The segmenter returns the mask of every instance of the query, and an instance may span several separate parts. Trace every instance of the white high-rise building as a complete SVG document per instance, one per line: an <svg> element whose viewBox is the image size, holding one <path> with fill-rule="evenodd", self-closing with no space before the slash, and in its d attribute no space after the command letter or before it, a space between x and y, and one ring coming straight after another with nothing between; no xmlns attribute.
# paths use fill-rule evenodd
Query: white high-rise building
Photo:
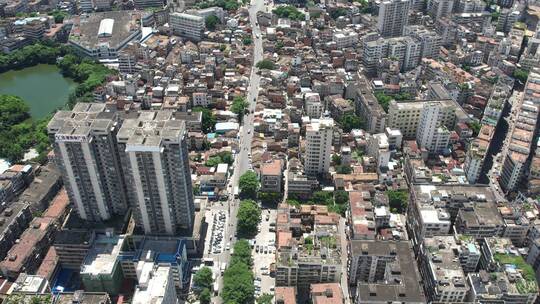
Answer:
<svg viewBox="0 0 540 304"><path fill-rule="evenodd" d="M80 218L88 221L95 222L107 220L116 215L124 215L128 209L128 203L125 195L126 191L115 138L119 128L119 118L117 114L107 111L105 104L101 103L77 103L72 111L58 111L48 125L49 136L54 148L56 165L60 168L69 198Z"/></svg>
<svg viewBox="0 0 540 304"><path fill-rule="evenodd" d="M416 140L420 147L425 149L434 154L440 154L448 145L450 137L450 131L442 124L444 112L442 104L438 102L428 102L423 107L417 131Z"/></svg>
<svg viewBox="0 0 540 304"><path fill-rule="evenodd" d="M540 89L537 88L540 86L540 75L533 71L531 71L527 80L523 94L514 102L512 108L517 110L514 125L507 137L509 142L506 152L503 156L503 164L499 181L501 186L504 191L512 191L516 189L524 179L528 170L529 165L528 160L532 148L536 149L536 144L533 140L539 114L539 109L540 99L538 96Z"/></svg>
<svg viewBox="0 0 540 304"><path fill-rule="evenodd" d="M174 235L192 230L194 222L194 205L187 147L187 133L185 121L173 119L171 111L141 111L136 118L126 119L117 134L117 139L121 155L121 159L131 204L134 208L137 226L143 229L146 234L159 234Z"/></svg>
<svg viewBox="0 0 540 304"><path fill-rule="evenodd" d="M384 0L380 5L377 26L380 34L384 37L395 37L403 35L404 28L408 25L408 18L409 10L411 3L409 0Z"/></svg>
<svg viewBox="0 0 540 304"><path fill-rule="evenodd" d="M423 43L418 39L407 36L406 37L384 38L380 38L376 40L368 41L364 43L363 48L362 61L364 66L369 73L375 73L382 58L395 57L399 62L400 68L403 72L415 68L419 64L422 57L422 49Z"/></svg>
<svg viewBox="0 0 540 304"><path fill-rule="evenodd" d="M390 102L388 114L388 121L387 126L393 129L399 129L405 139L413 139L416 137L420 123L421 114L425 106L429 101L396 102L394 100ZM458 107L454 101L450 100L435 101L441 105L439 117L441 121L441 125L447 126L449 128L453 128L456 121L456 117L455 112Z"/></svg>
<svg viewBox="0 0 540 304"><path fill-rule="evenodd" d="M334 122L332 118L323 118L319 120L311 120L313 121L306 126L306 148L304 160L305 173L310 176L315 176L319 174L323 174L328 173L331 159L332 145Z"/></svg>
<svg viewBox="0 0 540 304"><path fill-rule="evenodd" d="M520 12L516 10L507 9L503 9L500 16L499 16L497 25L496 27L497 31L501 31L505 33L507 33L511 30L515 23L519 20L520 16Z"/></svg>
<svg viewBox="0 0 540 304"><path fill-rule="evenodd" d="M171 13L169 16L170 25L174 32L176 34L182 37L197 41L201 41L205 27L205 19L200 16L183 13Z"/></svg>
<svg viewBox="0 0 540 304"><path fill-rule="evenodd" d="M454 0L431 0L429 1L428 2L427 9L430 16L435 20L442 17L449 16L451 15L453 8L454 4Z"/></svg>
<svg viewBox="0 0 540 304"><path fill-rule="evenodd" d="M485 124L487 125L483 125L476 139L473 140L467 153L464 165L464 169L469 183L473 184L477 182L481 175L485 159L489 148L489 144L494 134L495 129L494 126Z"/></svg>
<svg viewBox="0 0 540 304"><path fill-rule="evenodd" d="M387 168L390 158L390 153L388 137L385 133L378 133L380 134L375 134L369 138L368 143L367 151L369 156L374 157L377 161L377 165L382 168Z"/></svg>

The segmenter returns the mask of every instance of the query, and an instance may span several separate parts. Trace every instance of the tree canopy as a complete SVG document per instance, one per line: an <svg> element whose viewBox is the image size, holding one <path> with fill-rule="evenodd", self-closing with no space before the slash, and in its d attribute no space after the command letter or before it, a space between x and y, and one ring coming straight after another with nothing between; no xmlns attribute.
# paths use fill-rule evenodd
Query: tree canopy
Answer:
<svg viewBox="0 0 540 304"><path fill-rule="evenodd" d="M63 23L63 21L68 15L68 13L64 11L58 10L54 10L48 13L49 15L54 17L55 24L56 23Z"/></svg>
<svg viewBox="0 0 540 304"><path fill-rule="evenodd" d="M222 23L221 22L220 20L217 16L213 15L209 15L211 16L206 17L205 21L205 25L207 29L213 31L215 30L217 25Z"/></svg>
<svg viewBox="0 0 540 304"><path fill-rule="evenodd" d="M517 79L523 83L524 83L527 81L528 75L529 74L527 71L520 69L516 69L513 73L513 77Z"/></svg>
<svg viewBox="0 0 540 304"><path fill-rule="evenodd" d="M282 198L282 197L281 193L275 192L258 192L258 198L262 203L269 204L275 204L280 202Z"/></svg>
<svg viewBox="0 0 540 304"><path fill-rule="evenodd" d="M471 121L468 126L472 129L473 133L473 136L476 137L479 133L481 128L481 124L480 123L476 121Z"/></svg>
<svg viewBox="0 0 540 304"><path fill-rule="evenodd" d="M44 160L49 148L49 140L47 132L47 124L50 117L46 117L40 120L34 121L30 119L29 107L20 97L9 95L0 95L0 158L5 158L14 163L21 161L26 150L34 147L40 155L38 160Z"/></svg>
<svg viewBox="0 0 540 304"><path fill-rule="evenodd" d="M325 205L327 206L329 211L344 215L348 207L349 198L348 197L348 192L341 190L332 192L326 191L318 191L314 192L311 198L311 201L316 204Z"/></svg>
<svg viewBox="0 0 540 304"><path fill-rule="evenodd" d="M375 96L379 104L381 105L385 112L388 112L389 105L391 100L392 100L392 97L388 96L385 94L381 92L377 93L376 92Z"/></svg>
<svg viewBox="0 0 540 304"><path fill-rule="evenodd" d="M253 274L249 266L243 263L233 263L225 271L223 278L223 286L221 294L224 303L242 303L249 304L254 303L254 295L255 289L253 279Z"/></svg>
<svg viewBox="0 0 540 304"><path fill-rule="evenodd" d="M408 204L408 194L406 191L400 190L389 190L385 193L388 195L389 203L390 208L392 212L399 213L403 213L406 211Z"/></svg>
<svg viewBox="0 0 540 304"><path fill-rule="evenodd" d="M254 237L257 233L257 228L261 220L261 210L255 201L251 200L244 200L240 202L240 203L237 215L237 222L238 220L237 228L238 234L244 237Z"/></svg>
<svg viewBox="0 0 540 304"><path fill-rule="evenodd" d="M334 192L335 203L338 204L345 204L349 202L349 196L347 191L342 190L338 190Z"/></svg>
<svg viewBox="0 0 540 304"><path fill-rule="evenodd" d="M352 171L352 169L350 165L347 165L341 164L336 166L336 172L339 174L350 174Z"/></svg>
<svg viewBox="0 0 540 304"><path fill-rule="evenodd" d="M295 7L291 5L286 5L284 6L280 6L274 9L272 12L276 15L281 18L288 18L292 20L296 20L300 21L305 20L305 14L301 12Z"/></svg>
<svg viewBox="0 0 540 304"><path fill-rule="evenodd" d="M271 294L265 293L258 297L256 301L257 303L258 304L270 304L274 303L272 301L274 296Z"/></svg>
<svg viewBox="0 0 540 304"><path fill-rule="evenodd" d="M197 7L201 9L217 6L223 8L224 10L231 11L236 11L240 6L239 2L235 0L208 0L206 1L201 1L196 4Z"/></svg>
<svg viewBox="0 0 540 304"><path fill-rule="evenodd" d="M239 119L242 120L244 113L245 110L248 106L249 105L245 98L241 96L238 96L234 98L234 99L230 109L231 109L232 112L238 115Z"/></svg>
<svg viewBox="0 0 540 304"><path fill-rule="evenodd" d="M334 19L336 19L342 16L346 16L347 14L347 9L345 8L336 8L330 12L330 16Z"/></svg>
<svg viewBox="0 0 540 304"><path fill-rule="evenodd" d="M275 65L273 61L269 59L264 59L260 61L256 64L257 69L258 68L261 69L266 69L271 70L275 69Z"/></svg>
<svg viewBox="0 0 540 304"><path fill-rule="evenodd" d="M413 99L412 95L409 93L400 93L402 94L397 94L393 95L393 98L396 100L402 101L405 100L409 100Z"/></svg>
<svg viewBox="0 0 540 304"><path fill-rule="evenodd" d="M332 193L328 191L318 191L314 192L311 199L317 204L332 204L333 202Z"/></svg>
<svg viewBox="0 0 540 304"><path fill-rule="evenodd" d="M29 118L30 118L29 110L29 106L19 97L11 95L0 95L0 130L8 128Z"/></svg>
<svg viewBox="0 0 540 304"><path fill-rule="evenodd" d="M206 288L208 289L212 288L213 280L213 274L211 268L205 266L201 268L194 274L193 280L196 286L201 290Z"/></svg>
<svg viewBox="0 0 540 304"><path fill-rule="evenodd" d="M340 118L339 122L341 126L345 132L349 132L354 129L360 129L362 128L364 123L360 117L354 114L346 114Z"/></svg>
<svg viewBox="0 0 540 304"><path fill-rule="evenodd" d="M201 303L202 304L209 304L211 301L211 293L209 288L204 288L200 294L199 295L199 300Z"/></svg>
<svg viewBox="0 0 540 304"><path fill-rule="evenodd" d="M257 174L253 171L247 171L240 177L239 182L239 188L241 192L242 197L247 198L255 199L257 196L257 192L259 188L259 182Z"/></svg>
<svg viewBox="0 0 540 304"><path fill-rule="evenodd" d="M225 163L231 165L234 161L234 159L231 152L227 151L222 151L212 156L206 161L205 165L208 167L214 167L218 165L218 164Z"/></svg>
<svg viewBox="0 0 540 304"><path fill-rule="evenodd" d="M255 289L253 281L253 274L251 267L253 263L251 253L251 248L247 240L242 239L236 242L234 246L234 252L231 257L229 267L225 270L223 278L223 287L221 295L224 303L245 303L249 304L254 303L254 295Z"/></svg>
<svg viewBox="0 0 540 304"><path fill-rule="evenodd" d="M230 264L241 263L243 263L249 266L253 266L253 262L251 254L251 249L250 245L248 241L244 239L241 239L234 244L234 252L231 256Z"/></svg>
<svg viewBox="0 0 540 304"><path fill-rule="evenodd" d="M195 107L191 110L194 112L202 112L202 131L205 133L209 133L213 131L215 127L216 121L216 119L214 115L210 109L201 107Z"/></svg>

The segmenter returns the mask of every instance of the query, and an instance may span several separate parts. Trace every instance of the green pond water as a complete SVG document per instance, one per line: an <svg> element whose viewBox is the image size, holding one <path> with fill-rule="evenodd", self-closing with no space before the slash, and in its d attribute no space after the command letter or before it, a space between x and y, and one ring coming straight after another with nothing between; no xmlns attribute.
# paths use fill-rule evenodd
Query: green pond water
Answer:
<svg viewBox="0 0 540 304"><path fill-rule="evenodd" d="M54 65L42 64L20 70L13 70L0 74L0 94L5 94L16 95L22 98L29 105L31 114L33 118L38 119L47 115L55 109L63 106L67 103L69 95L75 88L77 84L69 78L63 77L58 68Z"/></svg>

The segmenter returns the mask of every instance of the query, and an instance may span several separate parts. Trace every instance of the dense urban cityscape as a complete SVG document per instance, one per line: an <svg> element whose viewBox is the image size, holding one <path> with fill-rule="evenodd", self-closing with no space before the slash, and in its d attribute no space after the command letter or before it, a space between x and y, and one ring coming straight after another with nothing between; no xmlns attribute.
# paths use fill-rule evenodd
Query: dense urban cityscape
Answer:
<svg viewBox="0 0 540 304"><path fill-rule="evenodd" d="M539 304L540 249L540 2L533 0L131 0L0 0L0 304L174 304L178 303L255 304L313 304L454 303Z"/></svg>

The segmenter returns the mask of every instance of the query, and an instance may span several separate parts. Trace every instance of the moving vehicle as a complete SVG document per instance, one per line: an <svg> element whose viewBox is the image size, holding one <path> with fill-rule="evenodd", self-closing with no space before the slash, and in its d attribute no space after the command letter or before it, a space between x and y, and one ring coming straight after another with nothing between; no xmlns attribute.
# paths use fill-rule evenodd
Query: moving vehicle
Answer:
<svg viewBox="0 0 540 304"><path fill-rule="evenodd" d="M234 198L237 199L238 199L239 195L239 188L240 187L236 186L234 188L233 195L234 193Z"/></svg>
<svg viewBox="0 0 540 304"><path fill-rule="evenodd" d="M226 270L227 264L225 261L223 264L222 262L220 269L221 275L223 275L225 270Z"/></svg>

